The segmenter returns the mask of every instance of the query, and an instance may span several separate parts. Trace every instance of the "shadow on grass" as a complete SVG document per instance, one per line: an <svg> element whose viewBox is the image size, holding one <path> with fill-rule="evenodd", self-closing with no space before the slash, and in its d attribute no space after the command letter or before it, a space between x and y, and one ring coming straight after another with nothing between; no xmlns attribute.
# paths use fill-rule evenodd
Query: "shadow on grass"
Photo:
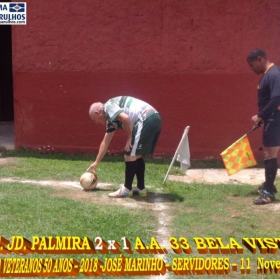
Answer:
<svg viewBox="0 0 280 280"><path fill-rule="evenodd" d="M145 197L138 196L136 195L130 198L136 201L145 201L148 203L166 203L179 202L183 202L184 200L185 199L181 196L177 194L169 194L165 193L153 192L149 191L147 196Z"/></svg>
<svg viewBox="0 0 280 280"><path fill-rule="evenodd" d="M132 199L136 201L141 201L149 203L166 203L179 202L183 202L184 200L185 199L181 196L177 194L172 193L172 194L156 192L148 191L148 195L146 197L142 197L137 195L132 196L127 199ZM113 189L108 186L109 187L96 188L92 190L85 190L83 191L90 194L91 193L107 192L111 192L114 191ZM124 198L119 198L122 199Z"/></svg>
<svg viewBox="0 0 280 280"><path fill-rule="evenodd" d="M145 197L138 196L134 196L131 198L137 201L140 200L145 200L149 203L161 203L168 202L166 203L175 202L183 202L184 200L185 199L181 196L177 194L171 193L173 194L163 193L153 192L149 191L147 196Z"/></svg>

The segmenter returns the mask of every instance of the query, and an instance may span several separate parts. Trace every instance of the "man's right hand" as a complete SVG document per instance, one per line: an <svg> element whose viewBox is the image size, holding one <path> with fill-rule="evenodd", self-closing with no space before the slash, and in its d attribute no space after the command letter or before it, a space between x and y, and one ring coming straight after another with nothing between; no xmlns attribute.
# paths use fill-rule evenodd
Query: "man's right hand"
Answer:
<svg viewBox="0 0 280 280"><path fill-rule="evenodd" d="M92 168L94 172L95 172L98 165L98 164L96 161L90 165L86 171L89 172L90 172L90 171Z"/></svg>

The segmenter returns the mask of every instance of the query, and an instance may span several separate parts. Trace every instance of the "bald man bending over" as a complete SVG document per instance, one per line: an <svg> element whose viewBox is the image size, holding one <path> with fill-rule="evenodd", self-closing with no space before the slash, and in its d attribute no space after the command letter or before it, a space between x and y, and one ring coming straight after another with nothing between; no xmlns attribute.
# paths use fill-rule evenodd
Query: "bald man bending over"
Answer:
<svg viewBox="0 0 280 280"><path fill-rule="evenodd" d="M95 170L102 159L105 155L116 130L123 129L126 133L126 140L124 148L125 174L125 184L118 190L109 194L109 197L122 198L134 195L147 196L147 191L145 187L145 163L142 156L145 155L153 154L156 145L161 131L162 122L159 113L149 104L141 100L128 96L117 96L119 97L112 98L105 103L98 102L91 104L89 111L90 118L97 123L104 124L106 125L106 133L100 145L98 154L94 162L89 167L86 171ZM137 187L132 190L132 185L135 174L137 179Z"/></svg>

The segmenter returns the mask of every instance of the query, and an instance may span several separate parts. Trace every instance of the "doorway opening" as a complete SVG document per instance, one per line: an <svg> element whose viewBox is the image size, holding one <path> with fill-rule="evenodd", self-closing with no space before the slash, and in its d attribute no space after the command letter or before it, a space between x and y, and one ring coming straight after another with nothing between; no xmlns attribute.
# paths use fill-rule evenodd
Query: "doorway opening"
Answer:
<svg viewBox="0 0 280 280"><path fill-rule="evenodd" d="M12 60L12 29L10 25L0 25L0 36L1 40L0 49L0 122L13 122L14 120L13 92L13 83Z"/></svg>
<svg viewBox="0 0 280 280"><path fill-rule="evenodd" d="M0 47L0 148L10 149L14 149L14 144L15 140L14 135L14 109L13 86L13 82L12 59L12 29L11 25L0 25L0 36L1 40ZM5 2L10 2L9 0Z"/></svg>

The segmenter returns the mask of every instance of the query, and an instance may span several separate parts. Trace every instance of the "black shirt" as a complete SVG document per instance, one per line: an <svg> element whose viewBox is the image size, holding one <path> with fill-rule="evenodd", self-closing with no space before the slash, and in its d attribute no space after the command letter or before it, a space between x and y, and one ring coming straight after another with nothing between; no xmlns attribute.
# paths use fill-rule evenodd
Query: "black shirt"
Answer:
<svg viewBox="0 0 280 280"><path fill-rule="evenodd" d="M271 116L271 114L278 110L278 108L280 105L280 69L277 65L272 65L263 76L260 81L258 88L258 107L259 111L258 116L265 120Z"/></svg>

